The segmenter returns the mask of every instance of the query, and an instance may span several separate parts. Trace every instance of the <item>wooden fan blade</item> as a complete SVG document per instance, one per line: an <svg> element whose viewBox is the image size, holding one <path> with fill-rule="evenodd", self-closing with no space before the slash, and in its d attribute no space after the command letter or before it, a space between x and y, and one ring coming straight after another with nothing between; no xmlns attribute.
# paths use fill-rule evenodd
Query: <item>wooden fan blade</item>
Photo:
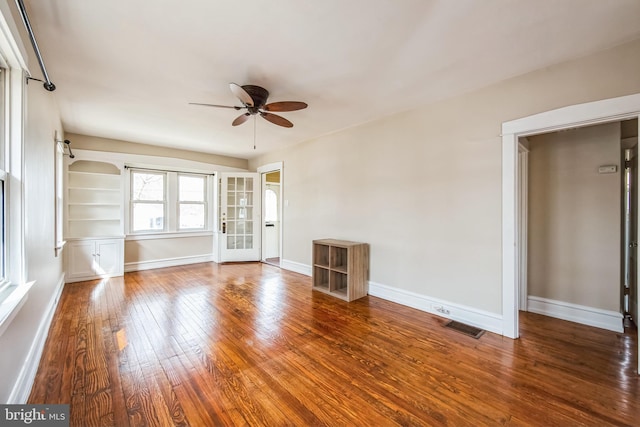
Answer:
<svg viewBox="0 0 640 427"><path fill-rule="evenodd" d="M226 108L239 110L245 107L231 106L222 105L203 103L194 103L190 102L189 105L193 105L204 106L222 108Z"/></svg>
<svg viewBox="0 0 640 427"><path fill-rule="evenodd" d="M234 83L230 83L230 88L232 92L245 106L249 106L252 107L254 106L254 102L250 95L240 86Z"/></svg>
<svg viewBox="0 0 640 427"><path fill-rule="evenodd" d="M293 127L293 123L282 117L277 115L268 113L260 112L260 115L267 120L277 125L289 128Z"/></svg>
<svg viewBox="0 0 640 427"><path fill-rule="evenodd" d="M238 117L232 122L232 126L237 126L247 121L250 116L250 113L246 113Z"/></svg>
<svg viewBox="0 0 640 427"><path fill-rule="evenodd" d="M286 112L291 111L301 110L302 109L307 108L307 104L303 102L289 101L282 101L280 102L276 102L267 104L262 108L266 111Z"/></svg>

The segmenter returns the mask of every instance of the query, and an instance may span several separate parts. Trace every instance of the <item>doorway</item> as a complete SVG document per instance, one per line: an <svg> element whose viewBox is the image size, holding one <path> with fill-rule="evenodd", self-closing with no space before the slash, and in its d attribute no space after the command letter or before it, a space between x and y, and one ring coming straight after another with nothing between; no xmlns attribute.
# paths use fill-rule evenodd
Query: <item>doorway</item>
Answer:
<svg viewBox="0 0 640 427"><path fill-rule="evenodd" d="M519 334L518 321L519 303L518 274L519 270L517 226L519 213L517 204L518 150L519 138L530 135L588 125L637 118L640 114L640 93L615 98L574 105L544 112L508 122L502 123L502 297L502 334L510 338L518 338Z"/></svg>
<svg viewBox="0 0 640 427"><path fill-rule="evenodd" d="M638 237L638 184L638 176L637 172L638 166L638 119L623 121L621 125L621 138L623 174L623 186L622 197L623 201L622 212L622 230L623 234L622 243L623 259L621 271L621 298L620 302L625 319L625 327L638 325L637 271Z"/></svg>
<svg viewBox="0 0 640 427"><path fill-rule="evenodd" d="M282 254L282 215L283 217L282 204L282 163L276 163L258 168L261 178L262 217L261 226L262 239L261 252L261 261L268 264L280 267Z"/></svg>
<svg viewBox="0 0 640 427"><path fill-rule="evenodd" d="M519 305L518 272L519 268L517 227L519 214L517 205L518 143L520 137L592 124L604 123L636 118L640 117L640 93L625 96L570 106L548 111L508 122L502 123L502 297L502 317L503 335L514 339L519 337L518 309ZM640 354L640 339L635 354ZM636 258L635 275L639 274ZM640 358L636 359L640 368Z"/></svg>
<svg viewBox="0 0 640 427"><path fill-rule="evenodd" d="M622 228L624 198L621 191L625 177L623 136L621 131L623 122L612 122L532 135L521 141L519 157L518 196L519 221L518 233L520 310L531 312L622 333L623 329L623 309L619 297L623 293L621 267L625 261Z"/></svg>

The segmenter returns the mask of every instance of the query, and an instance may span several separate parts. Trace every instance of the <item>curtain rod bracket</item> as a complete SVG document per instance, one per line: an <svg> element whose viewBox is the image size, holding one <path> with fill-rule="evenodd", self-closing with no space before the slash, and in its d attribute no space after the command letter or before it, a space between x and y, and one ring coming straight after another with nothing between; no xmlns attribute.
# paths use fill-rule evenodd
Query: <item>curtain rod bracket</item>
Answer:
<svg viewBox="0 0 640 427"><path fill-rule="evenodd" d="M63 156L67 156L72 159L76 157L75 156L72 151L70 146L71 142L70 140L66 139L64 141L60 140L56 140L56 141L60 146L62 148L62 152ZM64 143L64 146L59 144Z"/></svg>

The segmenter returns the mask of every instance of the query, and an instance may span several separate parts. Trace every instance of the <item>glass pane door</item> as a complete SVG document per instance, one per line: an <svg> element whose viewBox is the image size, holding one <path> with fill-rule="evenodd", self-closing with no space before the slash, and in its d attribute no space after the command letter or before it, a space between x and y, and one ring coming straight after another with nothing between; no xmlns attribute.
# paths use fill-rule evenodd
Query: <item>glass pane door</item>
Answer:
<svg viewBox="0 0 640 427"><path fill-rule="evenodd" d="M220 216L221 222L221 261L225 262L232 261L258 261L260 254L259 236L260 212L260 196L254 192L259 191L258 180L259 175L255 173L221 173L221 212Z"/></svg>

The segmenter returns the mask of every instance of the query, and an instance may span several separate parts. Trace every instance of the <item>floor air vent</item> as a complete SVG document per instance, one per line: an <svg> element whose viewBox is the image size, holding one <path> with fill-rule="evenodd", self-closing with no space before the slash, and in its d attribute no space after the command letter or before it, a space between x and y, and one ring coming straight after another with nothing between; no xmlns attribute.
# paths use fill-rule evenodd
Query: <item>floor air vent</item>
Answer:
<svg viewBox="0 0 640 427"><path fill-rule="evenodd" d="M478 339L484 334L485 330L480 329L466 324L455 321L450 321L444 325L444 326L472 337Z"/></svg>

